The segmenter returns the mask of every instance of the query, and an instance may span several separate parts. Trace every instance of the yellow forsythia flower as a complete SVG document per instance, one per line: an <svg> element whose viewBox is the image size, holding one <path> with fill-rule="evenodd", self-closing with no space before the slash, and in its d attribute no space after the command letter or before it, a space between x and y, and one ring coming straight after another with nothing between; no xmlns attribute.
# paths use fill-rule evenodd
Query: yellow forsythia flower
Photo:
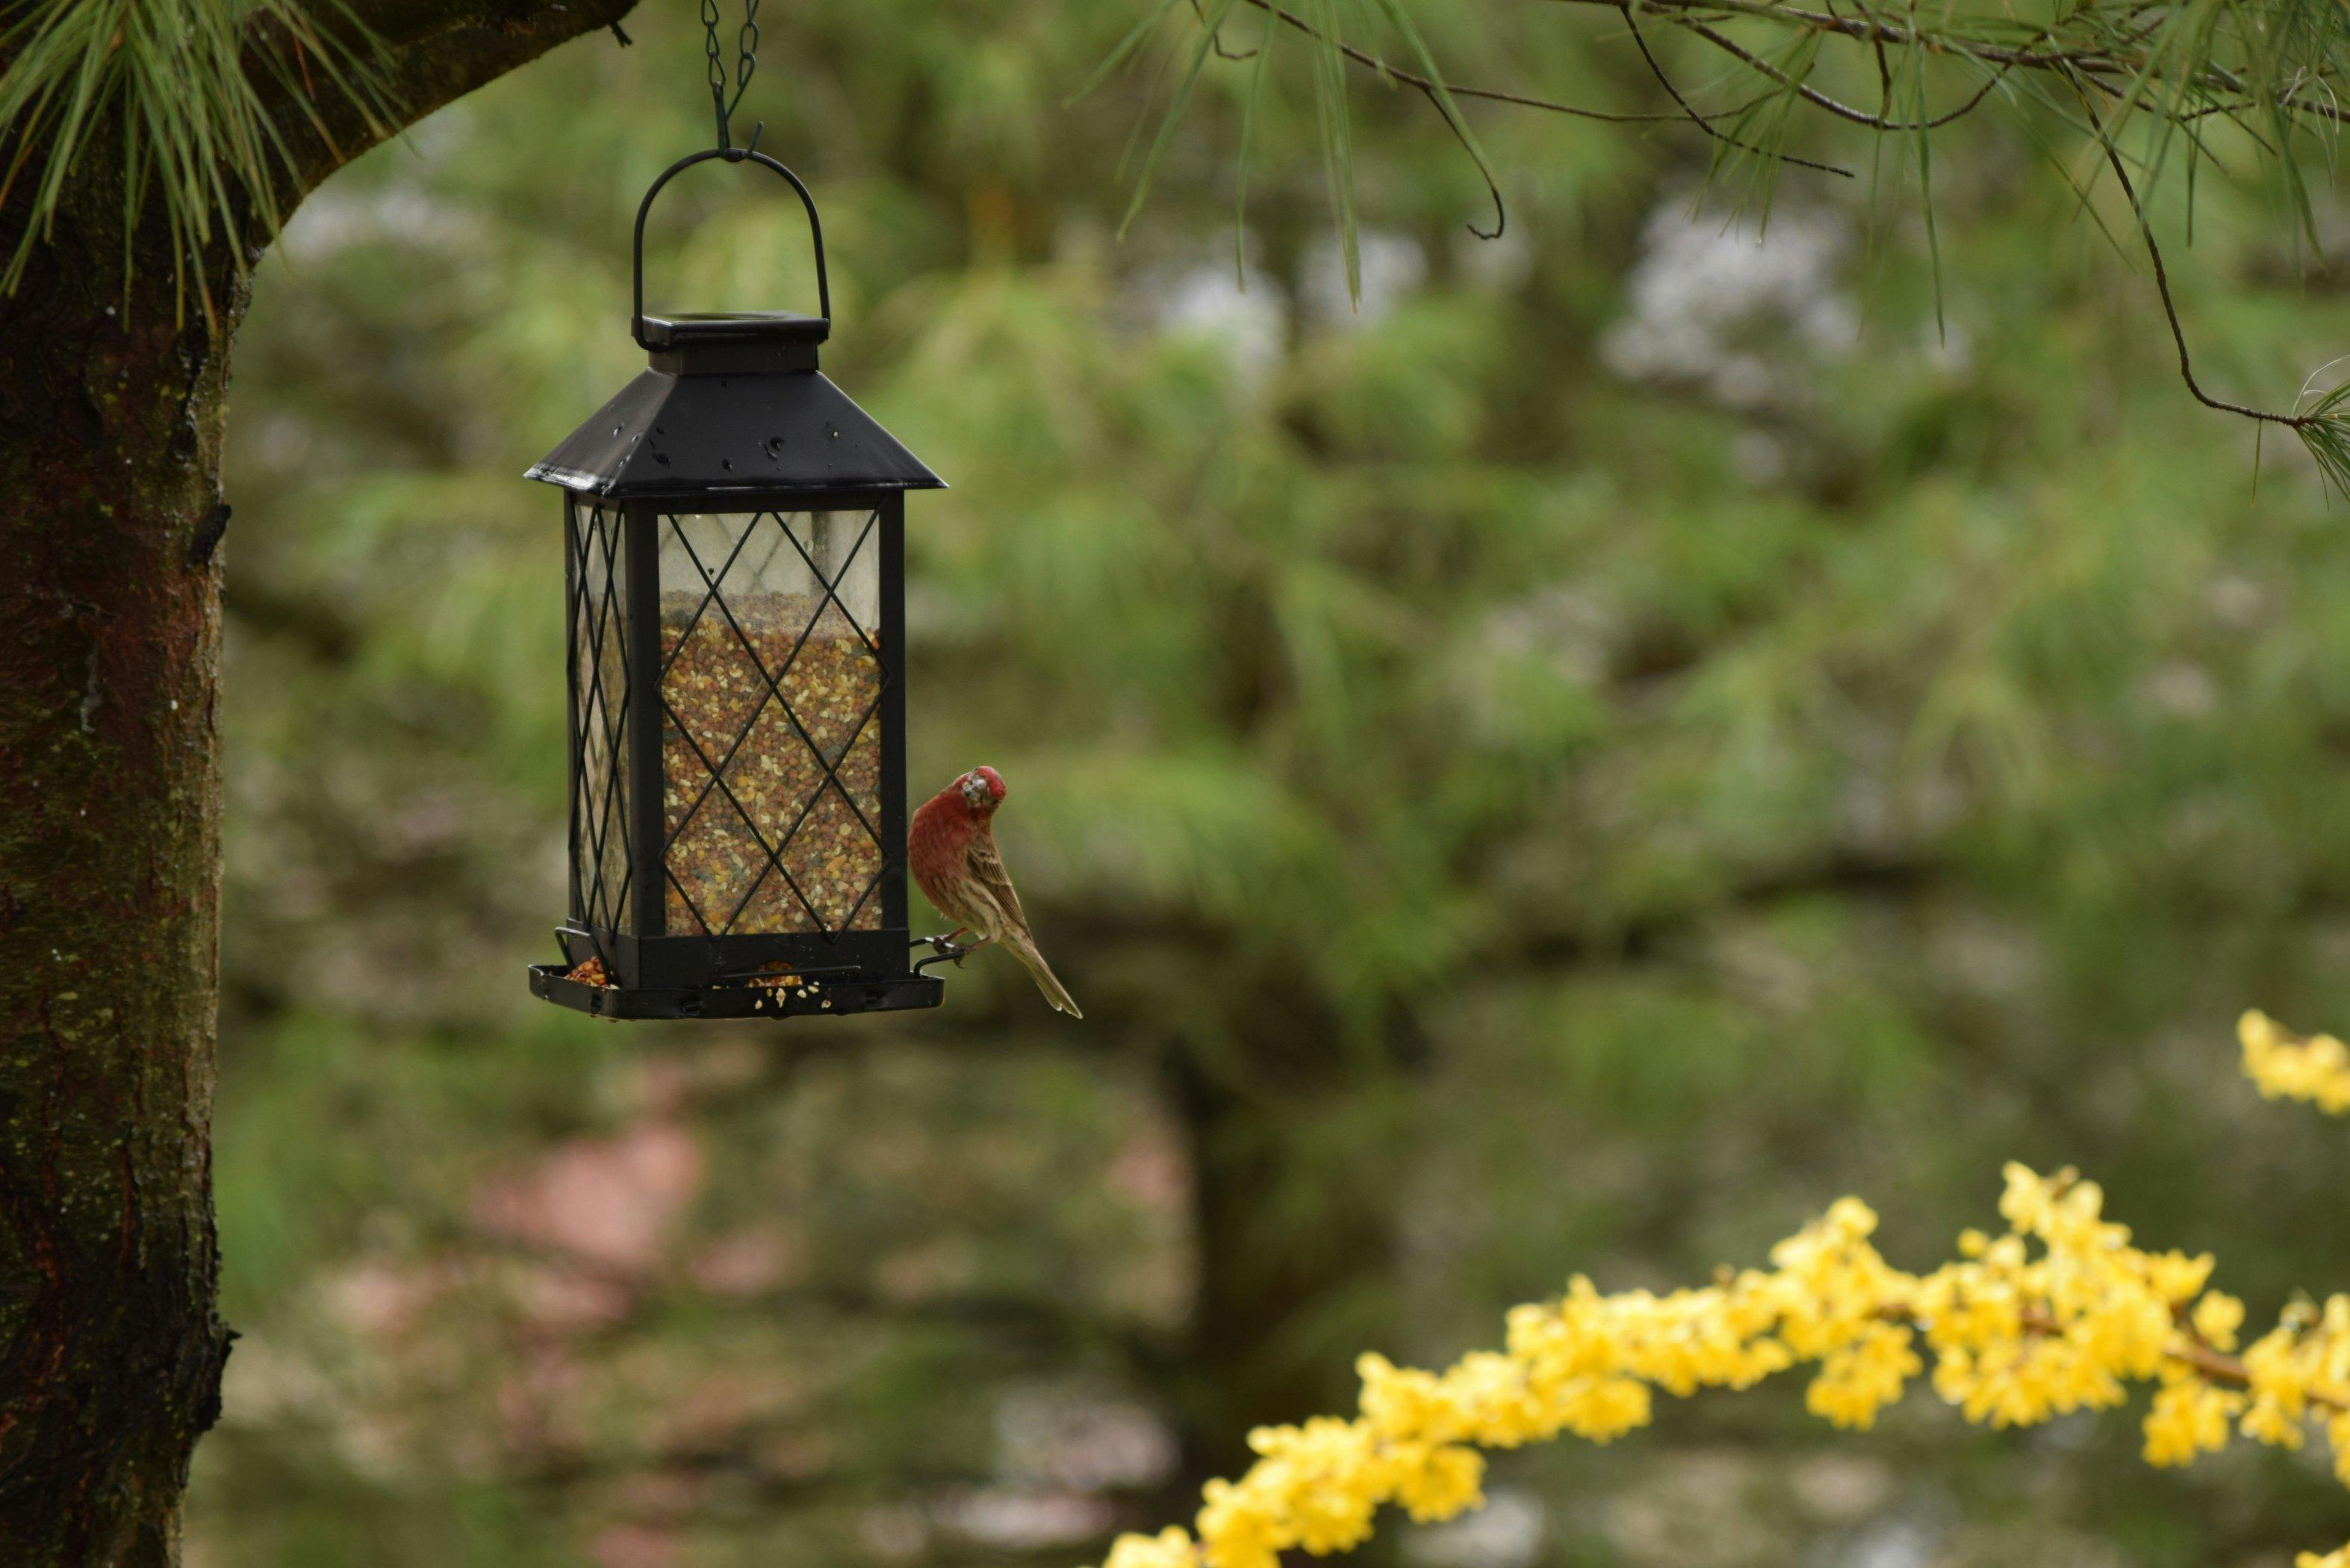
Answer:
<svg viewBox="0 0 2350 1568"><path fill-rule="evenodd" d="M2206 1294L2195 1308L2191 1321L2196 1331L2209 1344L2220 1352L2236 1348L2238 1333L2244 1318L2244 1308L2241 1301L2222 1293L2213 1292Z"/></svg>
<svg viewBox="0 0 2350 1568"><path fill-rule="evenodd" d="M1180 1527L1169 1526L1153 1537L1131 1532L1118 1538L1106 1562L1105 1568L1188 1568L1197 1562L1197 1550L1189 1533Z"/></svg>
<svg viewBox="0 0 2350 1568"><path fill-rule="evenodd" d="M2246 1012L2238 1024L2243 1070L2265 1097L2303 1100L2334 1116L2350 1112L2350 1047L2330 1033L2309 1037L2293 1034L2257 1010Z"/></svg>
<svg viewBox="0 0 2350 1568"><path fill-rule="evenodd" d="M2215 1452L2225 1448L2230 1437L2231 1423L2245 1407L2244 1396L2187 1378L2158 1389L2144 1424L2146 1461L2156 1466L2188 1465L2201 1452Z"/></svg>

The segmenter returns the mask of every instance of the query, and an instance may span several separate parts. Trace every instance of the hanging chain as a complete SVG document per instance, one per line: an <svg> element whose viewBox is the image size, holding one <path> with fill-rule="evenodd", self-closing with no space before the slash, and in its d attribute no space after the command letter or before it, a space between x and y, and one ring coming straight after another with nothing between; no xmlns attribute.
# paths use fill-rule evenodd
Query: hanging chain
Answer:
<svg viewBox="0 0 2350 1568"><path fill-rule="evenodd" d="M756 21L761 0L744 0L743 21L738 34L738 53L735 100L737 106L755 70L756 65L756 48L761 34Z"/></svg>
<svg viewBox="0 0 2350 1568"><path fill-rule="evenodd" d="M729 122L756 69L756 48L760 36L757 16L761 0L744 0L743 19L737 36L737 57L731 99L728 90L728 78L723 58L719 35L721 17L718 0L702 0L702 19L704 26L707 81L712 99L719 151L733 151ZM750 146L755 147L758 132L754 129Z"/></svg>
<svg viewBox="0 0 2350 1568"><path fill-rule="evenodd" d="M712 99L716 121L718 144L722 150L730 146L726 94L726 75L722 62L718 31L720 15L717 0L702 0L702 19L705 28L705 48L707 62L707 81Z"/></svg>

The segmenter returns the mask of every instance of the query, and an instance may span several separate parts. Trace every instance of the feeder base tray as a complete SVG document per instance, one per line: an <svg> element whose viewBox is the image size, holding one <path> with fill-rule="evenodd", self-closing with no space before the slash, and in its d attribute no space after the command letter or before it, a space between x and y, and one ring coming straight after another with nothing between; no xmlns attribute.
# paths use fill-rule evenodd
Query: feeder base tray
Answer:
<svg viewBox="0 0 2350 1568"><path fill-rule="evenodd" d="M789 985L738 984L693 989L619 988L572 980L563 965L531 965L529 987L536 997L598 1017L614 1020L702 1019L753 1019L810 1015L822 1016L935 1007L943 1002L942 980L912 974L889 980L813 979Z"/></svg>

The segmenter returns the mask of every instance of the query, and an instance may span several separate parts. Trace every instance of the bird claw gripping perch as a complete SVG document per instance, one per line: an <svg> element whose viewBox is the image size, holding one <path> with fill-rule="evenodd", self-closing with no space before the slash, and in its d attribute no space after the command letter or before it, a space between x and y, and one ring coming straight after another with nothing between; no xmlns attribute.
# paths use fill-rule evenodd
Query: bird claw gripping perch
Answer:
<svg viewBox="0 0 2350 1568"><path fill-rule="evenodd" d="M917 938L911 945L915 947L930 946L935 955L914 964L914 972L918 975L929 967L941 962L952 961L959 969L964 960L980 943L957 944L947 935Z"/></svg>

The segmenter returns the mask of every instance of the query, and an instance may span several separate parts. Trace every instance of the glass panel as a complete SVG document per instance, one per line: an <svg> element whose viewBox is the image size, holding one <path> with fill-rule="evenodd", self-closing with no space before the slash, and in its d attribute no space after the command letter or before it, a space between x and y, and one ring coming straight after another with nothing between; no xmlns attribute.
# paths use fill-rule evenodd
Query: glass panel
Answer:
<svg viewBox="0 0 2350 1568"><path fill-rule="evenodd" d="M575 504L568 535L571 552L572 729L575 760L573 872L576 880L575 910L591 925L626 930L629 877L626 757L627 666L624 655L626 581L622 514Z"/></svg>
<svg viewBox="0 0 2350 1568"><path fill-rule="evenodd" d="M875 512L681 514L663 519L661 545L661 639L668 930L672 934L761 934L879 928L880 717L879 530Z"/></svg>

